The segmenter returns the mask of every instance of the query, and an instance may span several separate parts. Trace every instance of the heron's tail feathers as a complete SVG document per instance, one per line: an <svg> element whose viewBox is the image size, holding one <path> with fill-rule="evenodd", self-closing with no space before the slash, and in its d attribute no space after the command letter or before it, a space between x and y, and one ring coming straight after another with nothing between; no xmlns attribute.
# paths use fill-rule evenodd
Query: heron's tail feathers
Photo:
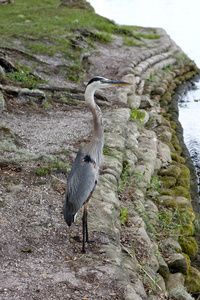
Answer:
<svg viewBox="0 0 200 300"><path fill-rule="evenodd" d="M66 204L64 204L63 208L63 212L64 218L68 226L72 226L71 225L74 221L75 217L74 219L75 216L69 213L67 209Z"/></svg>

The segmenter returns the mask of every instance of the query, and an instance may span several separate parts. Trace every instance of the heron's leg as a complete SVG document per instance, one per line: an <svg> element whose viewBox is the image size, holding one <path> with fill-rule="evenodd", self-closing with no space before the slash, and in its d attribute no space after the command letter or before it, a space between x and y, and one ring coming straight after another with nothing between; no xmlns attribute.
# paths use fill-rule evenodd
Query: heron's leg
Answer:
<svg viewBox="0 0 200 300"><path fill-rule="evenodd" d="M86 242L88 237L87 226L87 204L84 205L84 210L82 219L83 233L83 241L82 252L85 253L86 253L85 242Z"/></svg>
<svg viewBox="0 0 200 300"><path fill-rule="evenodd" d="M87 210L86 212L86 242L89 243L90 242L88 233L88 229L87 216Z"/></svg>
<svg viewBox="0 0 200 300"><path fill-rule="evenodd" d="M93 192L94 191L92 191L89 196L84 205L84 210L82 219L83 229L83 245L82 252L85 253L86 253L85 242L89 243L94 241L90 240L89 239L88 231L87 218L87 204L92 196Z"/></svg>

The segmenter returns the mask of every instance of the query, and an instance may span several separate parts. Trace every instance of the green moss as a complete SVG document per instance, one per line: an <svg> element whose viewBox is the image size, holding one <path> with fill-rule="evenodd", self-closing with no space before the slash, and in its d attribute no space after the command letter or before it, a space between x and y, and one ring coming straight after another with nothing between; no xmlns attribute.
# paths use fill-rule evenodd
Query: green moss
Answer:
<svg viewBox="0 0 200 300"><path fill-rule="evenodd" d="M184 79L187 81L192 78L195 74L195 72L193 71L189 72L188 72L184 74Z"/></svg>
<svg viewBox="0 0 200 300"><path fill-rule="evenodd" d="M198 246L196 242L193 237L185 237L183 236L178 238L180 239L178 240L180 245L181 245L182 251L187 254L190 258L190 259L194 259L196 256L198 252Z"/></svg>
<svg viewBox="0 0 200 300"><path fill-rule="evenodd" d="M176 178L171 176L164 176L159 179L163 182L162 183L163 188L169 188L173 187L176 183Z"/></svg>
<svg viewBox="0 0 200 300"><path fill-rule="evenodd" d="M176 146L177 148L179 146L180 148L179 141L176 135L174 134L172 137L171 142L176 150ZM181 148L181 150L182 150L182 149Z"/></svg>
<svg viewBox="0 0 200 300"><path fill-rule="evenodd" d="M168 176L176 178L178 178L181 172L181 170L178 165L173 164L171 165L167 168L165 169L161 169L158 173L159 175L164 176Z"/></svg>
<svg viewBox="0 0 200 300"><path fill-rule="evenodd" d="M177 126L177 125L174 121L170 121L171 128L173 128L175 130Z"/></svg>
<svg viewBox="0 0 200 300"><path fill-rule="evenodd" d="M172 116L170 113L166 113L162 115L164 116L164 118L168 120L170 120Z"/></svg>
<svg viewBox="0 0 200 300"><path fill-rule="evenodd" d="M160 105L163 109L163 107L167 107L168 103L166 100L160 100Z"/></svg>
<svg viewBox="0 0 200 300"><path fill-rule="evenodd" d="M169 146L171 152L175 152L175 149L172 143L171 142L167 142L169 143L165 143Z"/></svg>
<svg viewBox="0 0 200 300"><path fill-rule="evenodd" d="M200 272L196 269L194 267L190 267L188 274L186 277L185 284L186 287L188 292L192 294L199 293L200 291Z"/></svg>
<svg viewBox="0 0 200 300"><path fill-rule="evenodd" d="M180 155L180 160L181 164L185 164L185 158L181 156Z"/></svg>
<svg viewBox="0 0 200 300"><path fill-rule="evenodd" d="M180 154L182 153L182 149L180 145L176 144L175 143L174 147L176 151Z"/></svg>
<svg viewBox="0 0 200 300"><path fill-rule="evenodd" d="M177 179L177 185L182 186L188 189L189 191L190 187L190 172L189 168L182 164L179 165L179 166L181 170L181 172L178 178Z"/></svg>
<svg viewBox="0 0 200 300"><path fill-rule="evenodd" d="M187 223L183 223L182 225L181 232L179 232L183 235L184 235L188 237L194 235L194 226L192 221L187 221Z"/></svg>
<svg viewBox="0 0 200 300"><path fill-rule="evenodd" d="M161 100L167 101L167 103L171 102L171 93L167 91L168 92L165 92L161 98Z"/></svg>
<svg viewBox="0 0 200 300"><path fill-rule="evenodd" d="M171 155L172 160L176 162L180 163L181 161L180 155L176 152L172 152Z"/></svg>
<svg viewBox="0 0 200 300"><path fill-rule="evenodd" d="M169 208L171 208L176 209L178 206L175 198L170 196L169 197L164 199L162 197L162 204ZM169 195L164 195L167 196Z"/></svg>
<svg viewBox="0 0 200 300"><path fill-rule="evenodd" d="M188 189L182 186L174 186L176 187L172 187L172 189L174 192L176 196L181 196L187 198L191 201L191 197L190 193Z"/></svg>
<svg viewBox="0 0 200 300"><path fill-rule="evenodd" d="M173 190L171 189L163 188L160 190L160 194L162 195L166 195L171 196L173 197L175 194Z"/></svg>
<svg viewBox="0 0 200 300"><path fill-rule="evenodd" d="M195 218L195 214L192 207L186 206L184 207L178 207L180 208L180 212L185 214L185 216L187 219L188 220L193 222L194 221L196 217Z"/></svg>

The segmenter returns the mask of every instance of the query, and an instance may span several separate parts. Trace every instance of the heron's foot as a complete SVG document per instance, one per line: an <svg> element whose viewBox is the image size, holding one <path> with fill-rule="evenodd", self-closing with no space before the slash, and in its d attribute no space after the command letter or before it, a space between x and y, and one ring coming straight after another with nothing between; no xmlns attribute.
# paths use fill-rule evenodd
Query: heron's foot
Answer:
<svg viewBox="0 0 200 300"><path fill-rule="evenodd" d="M81 252L84 254L86 254L90 251L88 250L84 247L83 247Z"/></svg>
<svg viewBox="0 0 200 300"><path fill-rule="evenodd" d="M85 241L89 244L91 244L95 242L95 239L90 240L92 239L88 239Z"/></svg>

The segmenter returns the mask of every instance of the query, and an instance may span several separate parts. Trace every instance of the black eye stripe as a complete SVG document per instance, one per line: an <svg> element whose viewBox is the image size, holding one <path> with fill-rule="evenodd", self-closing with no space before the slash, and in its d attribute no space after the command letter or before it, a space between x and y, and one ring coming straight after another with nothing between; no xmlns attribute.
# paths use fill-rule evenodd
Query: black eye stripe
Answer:
<svg viewBox="0 0 200 300"><path fill-rule="evenodd" d="M101 77L95 77L93 78L89 81L87 85L91 84L92 82L99 81L103 81L103 78Z"/></svg>

